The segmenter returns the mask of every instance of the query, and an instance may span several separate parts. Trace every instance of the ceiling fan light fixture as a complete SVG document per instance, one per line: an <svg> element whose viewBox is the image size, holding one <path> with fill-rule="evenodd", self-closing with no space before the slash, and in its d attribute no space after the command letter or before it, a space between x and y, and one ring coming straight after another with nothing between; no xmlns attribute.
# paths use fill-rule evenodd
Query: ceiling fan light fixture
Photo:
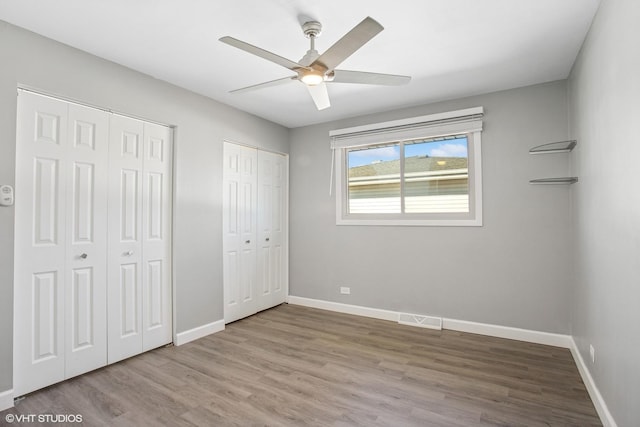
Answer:
<svg viewBox="0 0 640 427"><path fill-rule="evenodd" d="M321 73L317 71L310 71L303 74L300 79L302 82L309 86L315 86L323 82L324 80L324 75Z"/></svg>

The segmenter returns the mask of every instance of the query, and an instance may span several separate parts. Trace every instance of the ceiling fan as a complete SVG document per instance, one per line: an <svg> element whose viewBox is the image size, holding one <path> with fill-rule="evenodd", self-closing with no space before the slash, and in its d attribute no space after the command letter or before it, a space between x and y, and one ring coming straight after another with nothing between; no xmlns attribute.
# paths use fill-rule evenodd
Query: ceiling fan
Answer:
<svg viewBox="0 0 640 427"><path fill-rule="evenodd" d="M231 91L231 93L236 93L278 85L296 80L305 84L316 106L320 110L330 107L330 103L326 83L351 83L395 86L406 84L410 81L411 77L407 76L355 71L340 70L335 68L385 28L371 17L367 17L328 49L321 56L315 48L315 38L319 36L322 28L321 24L316 21L305 22L302 26L303 33L310 39L310 48L299 61L295 62L260 48L234 38L226 36L218 39L222 42L275 63L295 72L296 75L253 85Z"/></svg>

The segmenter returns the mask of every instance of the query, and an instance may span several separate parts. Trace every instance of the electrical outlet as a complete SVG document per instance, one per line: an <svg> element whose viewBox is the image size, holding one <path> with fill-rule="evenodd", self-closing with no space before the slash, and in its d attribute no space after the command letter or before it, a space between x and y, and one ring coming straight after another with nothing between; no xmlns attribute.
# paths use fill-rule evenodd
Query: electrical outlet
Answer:
<svg viewBox="0 0 640 427"><path fill-rule="evenodd" d="M343 294L350 295L350 287L340 287L340 293Z"/></svg>
<svg viewBox="0 0 640 427"><path fill-rule="evenodd" d="M594 363L595 363L595 350L593 345L590 345L590 354L591 362Z"/></svg>

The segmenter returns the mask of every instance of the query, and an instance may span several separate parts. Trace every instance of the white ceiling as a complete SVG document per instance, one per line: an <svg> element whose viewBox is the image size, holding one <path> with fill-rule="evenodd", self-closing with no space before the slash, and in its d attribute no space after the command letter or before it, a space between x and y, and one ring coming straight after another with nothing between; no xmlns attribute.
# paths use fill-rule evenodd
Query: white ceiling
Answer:
<svg viewBox="0 0 640 427"><path fill-rule="evenodd" d="M600 0L350 0L161 0L0 0L0 19L233 106L288 127L296 127L359 115L567 78ZM312 19L323 23L323 31L316 43L317 50L321 53L367 16L372 16L386 29L339 66L343 69L410 75L413 79L408 86L394 87L331 83L329 90L332 106L324 111L317 111L305 87L299 82L238 94L228 94L229 90L292 75L289 70L219 42L220 37L229 35L298 62L310 43L299 28L302 22Z"/></svg>

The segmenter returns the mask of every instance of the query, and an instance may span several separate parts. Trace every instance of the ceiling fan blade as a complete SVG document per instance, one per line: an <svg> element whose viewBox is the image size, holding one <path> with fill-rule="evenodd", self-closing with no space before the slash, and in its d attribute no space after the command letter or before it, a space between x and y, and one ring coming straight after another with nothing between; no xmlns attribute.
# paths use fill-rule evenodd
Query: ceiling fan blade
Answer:
<svg viewBox="0 0 640 427"><path fill-rule="evenodd" d="M226 36L219 39L219 41L247 52L277 64L294 71L301 69L310 69L310 68L260 48L250 44L228 36Z"/></svg>
<svg viewBox="0 0 640 427"><path fill-rule="evenodd" d="M233 90L228 93L240 93L273 86L277 86L288 82L293 80L297 80L297 76L292 76L290 77L282 78L249 86Z"/></svg>
<svg viewBox="0 0 640 427"><path fill-rule="evenodd" d="M341 70L334 70L334 76L331 82L342 83L370 84L375 85L397 86L407 84L411 81L411 76L385 74L368 72Z"/></svg>
<svg viewBox="0 0 640 427"><path fill-rule="evenodd" d="M326 85L324 82L317 85L311 86L307 86L310 94L318 110L322 110L326 108L330 107L330 102Z"/></svg>
<svg viewBox="0 0 640 427"><path fill-rule="evenodd" d="M370 17L367 17L333 45L310 65L319 64L325 67L330 71L336 68L341 63L375 36L384 29L379 23Z"/></svg>

